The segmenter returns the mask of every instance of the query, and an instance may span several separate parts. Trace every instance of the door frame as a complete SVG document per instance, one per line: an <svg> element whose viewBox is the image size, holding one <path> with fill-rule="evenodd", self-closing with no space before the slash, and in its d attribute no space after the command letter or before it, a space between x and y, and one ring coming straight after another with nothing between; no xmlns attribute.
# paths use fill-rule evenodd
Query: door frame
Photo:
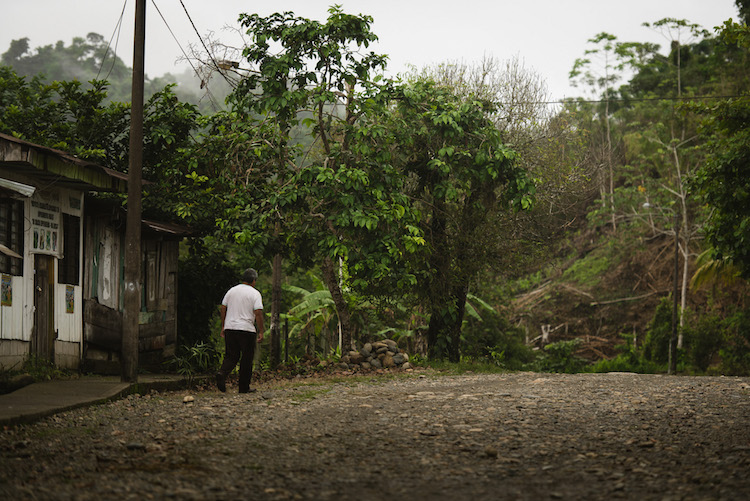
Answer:
<svg viewBox="0 0 750 501"><path fill-rule="evenodd" d="M55 341L54 322L54 256L42 254L34 254L34 323L31 347L31 353L38 361L48 361L54 363L54 345Z"/></svg>

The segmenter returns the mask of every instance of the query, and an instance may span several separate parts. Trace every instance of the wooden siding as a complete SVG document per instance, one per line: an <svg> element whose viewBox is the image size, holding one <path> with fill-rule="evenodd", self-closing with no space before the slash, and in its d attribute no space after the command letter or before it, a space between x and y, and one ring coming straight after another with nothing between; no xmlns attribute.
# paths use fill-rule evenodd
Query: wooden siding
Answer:
<svg viewBox="0 0 750 501"><path fill-rule="evenodd" d="M95 367L103 367L102 358L115 363L121 348L123 299L124 228L116 213L103 211L99 214L87 216L85 226L84 253L85 257L83 289L84 310L83 314L84 334L92 359L88 361ZM144 231L142 235L142 273L141 310L139 317L139 365L156 369L166 357L174 353L177 336L177 274L179 243L176 239L162 239L159 234Z"/></svg>

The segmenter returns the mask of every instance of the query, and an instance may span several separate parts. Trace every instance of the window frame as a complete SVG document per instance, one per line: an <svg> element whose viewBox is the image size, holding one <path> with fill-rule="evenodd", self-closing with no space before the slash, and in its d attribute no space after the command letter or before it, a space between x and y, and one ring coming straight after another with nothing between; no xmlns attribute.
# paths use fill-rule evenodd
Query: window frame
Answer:
<svg viewBox="0 0 750 501"><path fill-rule="evenodd" d="M22 256L24 255L24 246L25 234L24 230L25 212L25 201L20 199L5 196L0 198L0 242L11 250ZM22 276L23 272L24 262L23 257L17 258L0 253L0 273L16 276Z"/></svg>

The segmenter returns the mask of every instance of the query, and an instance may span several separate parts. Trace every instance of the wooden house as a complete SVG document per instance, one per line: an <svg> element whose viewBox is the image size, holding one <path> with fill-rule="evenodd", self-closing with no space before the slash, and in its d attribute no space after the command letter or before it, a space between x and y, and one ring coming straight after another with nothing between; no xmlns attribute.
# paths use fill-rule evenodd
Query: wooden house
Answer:
<svg viewBox="0 0 750 501"><path fill-rule="evenodd" d="M117 204L100 202L91 194L108 192L123 193L127 191L127 175L77 158L67 153L0 134L0 369L17 369L29 358L50 361L60 368L76 369L85 368L101 372L118 372L122 329L122 302L125 225L124 211ZM178 227L144 220L142 234L142 294L139 335L139 365L157 368L163 358L174 352L177 334L176 320L178 244L185 232Z"/></svg>

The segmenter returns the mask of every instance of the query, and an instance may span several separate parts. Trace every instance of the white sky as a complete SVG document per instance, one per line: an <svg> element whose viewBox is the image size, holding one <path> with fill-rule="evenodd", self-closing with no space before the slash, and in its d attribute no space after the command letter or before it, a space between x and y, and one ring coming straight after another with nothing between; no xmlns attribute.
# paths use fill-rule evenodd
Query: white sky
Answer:
<svg viewBox="0 0 750 501"><path fill-rule="evenodd" d="M237 41L236 35L223 29L228 25L237 26L238 15L242 12L266 15L280 11L291 11L301 16L325 22L328 7L338 2L348 14L367 14L374 18L373 30L381 40L372 50L389 56L388 73L393 74L404 72L410 63L418 67L450 61L474 62L486 55L505 60L517 57L529 68L545 79L553 100L582 94L568 84L568 74L576 58L582 57L590 38L603 31L613 34L621 41L655 42L667 47L668 41L640 24L668 17L688 20L712 31L726 19L738 17L733 0L371 0L182 0L201 36L213 31L215 37L230 44ZM55 43L60 39L68 46L73 37L84 37L90 32L100 33L108 41L112 36L125 5L125 14L117 52L127 65L132 66L134 0L71 0L0 0L0 53L7 51L11 40L28 37L32 48ZM200 42L179 0L147 0L146 74L152 78L168 72L180 73L189 66L184 62L175 64L182 51L154 7L154 1L184 49Z"/></svg>

